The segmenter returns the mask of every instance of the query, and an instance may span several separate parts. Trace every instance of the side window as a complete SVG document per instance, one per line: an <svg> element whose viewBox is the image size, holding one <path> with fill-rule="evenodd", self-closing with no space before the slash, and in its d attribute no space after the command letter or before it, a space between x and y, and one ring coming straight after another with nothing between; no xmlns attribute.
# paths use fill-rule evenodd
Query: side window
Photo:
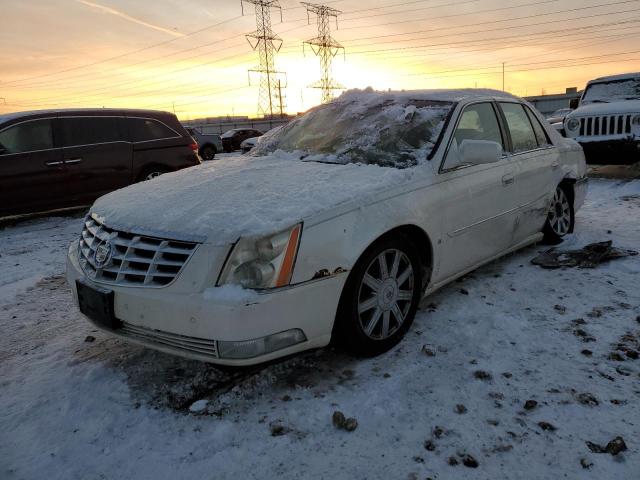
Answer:
<svg viewBox="0 0 640 480"><path fill-rule="evenodd" d="M546 146L551 144L551 143L544 129L538 119L529 108L525 106L525 110L528 116L533 127L536 138L539 146Z"/></svg>
<svg viewBox="0 0 640 480"><path fill-rule="evenodd" d="M132 142L137 142L170 138L174 138L179 135L167 126L153 119L133 118L127 118Z"/></svg>
<svg viewBox="0 0 640 480"><path fill-rule="evenodd" d="M454 139L459 146L463 140L482 140L493 141L503 145L503 141L498 121L493 107L491 103L481 103L477 104L473 104L467 107L462 114L461 118L454 135Z"/></svg>
<svg viewBox="0 0 640 480"><path fill-rule="evenodd" d="M0 133L0 152L5 154L20 153L32 151L52 149L53 145L52 122L48 119L28 121L8 128Z"/></svg>
<svg viewBox="0 0 640 480"><path fill-rule="evenodd" d="M531 123L522 105L517 103L500 103L511 135L514 153L526 151L534 149L538 147L538 142Z"/></svg>
<svg viewBox="0 0 640 480"><path fill-rule="evenodd" d="M88 145L113 142L124 140L121 135L118 129L118 122L116 117L61 117L63 145L67 147L73 146Z"/></svg>

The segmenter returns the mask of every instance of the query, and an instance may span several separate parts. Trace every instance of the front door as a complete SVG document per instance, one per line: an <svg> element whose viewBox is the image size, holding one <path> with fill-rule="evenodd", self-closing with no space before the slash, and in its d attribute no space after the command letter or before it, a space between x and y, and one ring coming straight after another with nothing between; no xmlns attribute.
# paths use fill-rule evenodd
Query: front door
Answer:
<svg viewBox="0 0 640 480"><path fill-rule="evenodd" d="M506 153L499 161L482 165L460 166L454 169L447 169L446 158L440 176L446 186L444 190L452 192L443 213L443 256L439 266L438 279L443 280L459 273L506 250L513 244L513 230L518 204L517 166ZM494 106L490 101L467 106L462 113L452 140L458 146L464 139L493 141L506 146Z"/></svg>
<svg viewBox="0 0 640 480"><path fill-rule="evenodd" d="M0 130L0 215L4 215L35 212L70 206L70 197L67 186L68 179L61 148L56 148L54 141L53 119L35 119L14 124Z"/></svg>

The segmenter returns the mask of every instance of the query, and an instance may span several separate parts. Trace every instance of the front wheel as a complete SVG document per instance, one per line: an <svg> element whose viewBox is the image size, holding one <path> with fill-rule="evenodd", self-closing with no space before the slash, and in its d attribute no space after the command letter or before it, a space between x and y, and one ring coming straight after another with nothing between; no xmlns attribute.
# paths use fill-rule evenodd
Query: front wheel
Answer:
<svg viewBox="0 0 640 480"><path fill-rule="evenodd" d="M575 220L574 211L571 192L567 186L559 185L556 190L550 206L546 222L543 229L545 243L557 244L568 234L573 231Z"/></svg>
<svg viewBox="0 0 640 480"><path fill-rule="evenodd" d="M400 341L409 329L414 319L421 293L421 271L417 247L403 236L383 240L367 250L356 264L348 279L340 301L334 332L336 342L353 354L368 356L378 355L390 349Z"/></svg>

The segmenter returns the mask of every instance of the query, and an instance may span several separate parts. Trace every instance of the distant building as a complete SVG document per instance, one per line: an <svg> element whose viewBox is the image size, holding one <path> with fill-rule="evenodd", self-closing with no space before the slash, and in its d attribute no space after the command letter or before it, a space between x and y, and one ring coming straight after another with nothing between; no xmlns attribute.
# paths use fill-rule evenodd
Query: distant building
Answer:
<svg viewBox="0 0 640 480"><path fill-rule="evenodd" d="M534 105L543 115L547 116L560 109L565 108L569 108L571 100L580 98L582 91L579 92L575 86L571 88L567 88L565 94L555 94L525 97L525 99Z"/></svg>

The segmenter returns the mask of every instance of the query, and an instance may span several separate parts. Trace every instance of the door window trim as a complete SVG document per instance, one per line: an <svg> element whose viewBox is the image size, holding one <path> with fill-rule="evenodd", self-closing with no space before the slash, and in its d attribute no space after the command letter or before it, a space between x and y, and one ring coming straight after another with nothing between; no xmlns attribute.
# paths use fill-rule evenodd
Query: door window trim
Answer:
<svg viewBox="0 0 640 480"><path fill-rule="evenodd" d="M551 141L546 129L541 125L550 143L547 145L542 146L538 145L537 137L535 134L535 130L527 112L523 109L528 108L526 104L522 102L507 99L503 100L501 99L496 102L500 113L501 118L504 123L505 129L509 139L509 149L510 147L509 156L514 157L538 151L542 151L554 148L556 147ZM534 134L534 138L536 138L536 147L531 149L515 152L513 150L513 146L511 134L504 112L500 104L504 103L516 104L521 106L528 120Z"/></svg>
<svg viewBox="0 0 640 480"><path fill-rule="evenodd" d="M502 160L509 157L509 152L505 149L509 147L510 137L506 136L505 126L502 121L500 114L495 104L495 100L491 99L486 100L479 100L468 103L462 107L457 117L451 134L438 169L438 174L442 174L472 167L479 165L459 165L459 166L447 169L443 168L456 131L466 109L471 106L479 104L490 104L494 111L502 139L503 149Z"/></svg>

